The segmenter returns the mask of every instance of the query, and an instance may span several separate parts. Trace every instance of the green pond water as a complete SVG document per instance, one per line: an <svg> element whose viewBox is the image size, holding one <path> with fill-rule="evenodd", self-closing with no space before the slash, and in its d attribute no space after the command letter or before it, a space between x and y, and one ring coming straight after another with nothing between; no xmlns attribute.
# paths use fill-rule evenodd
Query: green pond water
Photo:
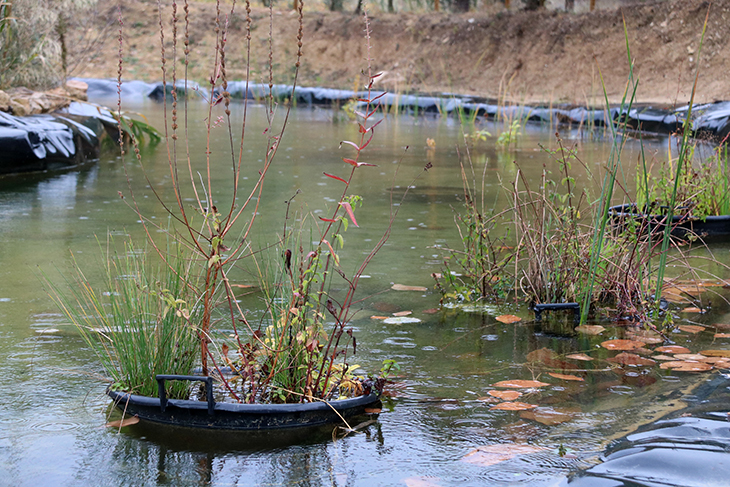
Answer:
<svg viewBox="0 0 730 487"><path fill-rule="evenodd" d="M107 150L98 162L63 172L9 177L0 180L0 370L5 384L0 399L0 484L17 486L128 485L288 485L379 486L550 485L558 482L570 471L593 464L608 441L694 399L693 388L720 373L682 374L653 368L632 370L623 375L603 370L610 352L598 350L600 341L624 337L625 329L606 322L601 336L557 333L549 326L534 322L531 312L520 307L484 307L478 310L445 309L431 315L423 311L438 307L439 298L430 275L440 271L442 256L433 246L459 245L452 207L459 208L462 192L456 144L463 139L461 127L454 119L400 116L386 119L363 160L379 165L363 169L352 190L365 199L356 216L361 227L347 230L344 259L356 259L375 243L385 229L393 193L396 203L407 186L412 186L394 225L390 240L367 270L359 295L378 294L361 303L362 311L352 323L358 338L357 364L376 372L385 358L395 359L402 368L376 421L359 432L333 442L330 428L286 444L274 437L250 439L244 434L203 434L135 426L120 433L104 427L111 409L97 360L73 329L69 328L45 292L39 276L41 271L60 279L58 271L67 272L74 258L93 274L100 255L96 237L104 239L108 231L143 241L141 225L117 192L126 192L128 178L142 210L164 224L166 217L147 190L142 172L132 163L126 173L117 152ZM329 110L296 108L265 189L253 245L269 242L284 228L285 201L301 189L293 206L319 214L335 205L341 185L322 173L346 174L340 140L357 138L357 126ZM486 174L485 199L505 206L500 180L506 184L516 176L515 159L531 181L537 182L544 164L555 170L553 159L538 147L556 148L553 131L528 124L514 151L497 152L492 138L471 154L477 172ZM496 381L537 377L551 385L521 397L546 414L560 412L560 424L545 424L509 411L494 411L485 397ZM544 346L561 353L588 352L598 360L586 364L585 382L565 382L524 366L526 354ZM602 138L567 130L560 132L567 145L578 143L580 157L596 172L608 158L609 146ZM149 176L167 201L171 196L164 144L141 151ZM541 449L490 465L468 461L478 446L528 444ZM222 186L231 173L225 126L213 131L213 178ZM672 340L695 351L710 348L730 348L730 339L713 339L714 329L702 333L673 333ZM204 151L203 106L190 104L191 152L196 157ZM728 306L715 298L708 314L690 317L700 323L727 322ZM393 326L369 317L410 310L422 322ZM247 182L256 178L262 145L245 146ZM252 107L247 131L257 140L265 127L262 108ZM150 103L135 108L161 127L161 106ZM667 140L644 141L645 150L662 158ZM428 287L428 292L386 292L393 283ZM256 296L241 299L252 318L262 315ZM505 312L523 317L522 323L505 325L494 318ZM635 162L640 145L628 140L624 159ZM712 246L718 258L727 260L727 246ZM428 161L434 167L412 182ZM437 148L428 150L425 139L434 138ZM253 283L251 277L241 272L240 282ZM495 135L502 125L484 125ZM558 455L561 444L570 455Z"/></svg>

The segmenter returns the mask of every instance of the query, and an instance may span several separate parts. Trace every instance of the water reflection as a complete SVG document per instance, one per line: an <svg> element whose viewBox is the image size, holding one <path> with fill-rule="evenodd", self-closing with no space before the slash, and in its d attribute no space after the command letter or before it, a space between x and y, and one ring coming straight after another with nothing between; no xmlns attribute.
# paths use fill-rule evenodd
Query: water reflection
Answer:
<svg viewBox="0 0 730 487"><path fill-rule="evenodd" d="M330 428L281 442L270 436L210 435L137 426L121 433L103 428L110 410L98 364L82 340L68 328L42 289L36 271L66 270L74 256L86 265L98 260L97 236L103 239L108 230L140 238L142 233L134 215L117 195L127 187L127 178L115 154L105 154L97 165L67 172L0 180L0 369L8 384L0 398L0 477L12 485L441 485L531 485L563 477L570 469L595 461L607 440L682 404L701 377L661 371L609 368L605 353L595 351L604 338L625 336L626 328L609 323L603 338L574 333L571 318L560 316L537 323L520 307L483 306L469 310L446 309L434 315L425 311L439 306L430 273L439 271L442 256L432 245L458 244L460 238L453 225L453 208L459 208L463 190L455 142L463 139L462 129L451 119L397 117L388 120L389 127L373 144L371 158L380 164L354 190L365 198L359 229L348 229L346 251L356 254L370 248L383 232L383 218L389 214L394 167L401 161L401 174L418 173L428 160L435 166L417 181L393 229L393 236L362 282L362 296L378 295L361 303L362 309L353 325L358 329L358 364L376 372L387 357L401 363L401 376L395 378L378 421L343 439L332 441ZM280 162L260 210L269 218L260 230L262 242L281 231L285 200L302 188L296 200L304 209L323 210L333 203L333 185L322 172L337 174L342 168L338 143L355 135L356 127L348 123L333 124L331 111L295 110ZM499 183L515 179L517 167L533 182L554 157L537 147L556 148L552 134L529 129L513 151L497 151L490 142L471 151L475 183L485 174L485 202L498 206L506 203ZM536 419L517 412L491 410L493 383L513 378L546 380L550 386L524 392L524 401L539 404L546 416ZM525 365L528 354L545 347L559 354L591 351L596 360L569 372L583 376L583 382L563 382L549 378L547 370ZM540 451L487 466L464 462L462 458L477 447L515 443L541 447ZM163 198L170 198L164 150L146 149L144 162L151 181L163 184ZM145 189L143 174L131 163L127 170L143 211L161 220L165 216ZM715 339L709 331L694 335L678 334L672 339L695 349L730 346L728 339ZM607 153L606 145L575 137L588 167L599 168ZM369 317L411 310L421 323L393 325ZM384 292L394 283L428 287L428 292ZM507 326L493 317L506 312L520 314L524 321ZM261 307L258 296L241 296L241 305L255 312ZM699 319L708 324L726 318L720 307ZM214 134L214 153L225 150L224 130ZM151 124L160 123L155 106L146 108ZM410 182L407 178L396 181L395 199ZM263 121L250 118L250 131L263 131ZM574 454L567 459L557 453L562 444ZM197 133L191 142L197 151L204 142ZM191 119L200 122L206 114L192 110ZM229 165L214 174L222 183ZM255 159L245 169L255 176L257 168ZM435 148L427 146L427 137L435 140ZM499 125L486 128L498 134ZM241 281L251 278L241 271ZM663 141L649 148L659 150Z"/></svg>

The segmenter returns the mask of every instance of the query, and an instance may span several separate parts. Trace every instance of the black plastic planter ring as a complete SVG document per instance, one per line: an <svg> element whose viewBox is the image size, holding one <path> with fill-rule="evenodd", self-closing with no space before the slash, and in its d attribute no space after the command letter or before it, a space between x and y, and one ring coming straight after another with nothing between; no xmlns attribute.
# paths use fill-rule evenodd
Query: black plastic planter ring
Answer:
<svg viewBox="0 0 730 487"><path fill-rule="evenodd" d="M164 413L167 406L167 400L165 388L165 380L176 380L191 381L196 382L198 381L206 383L206 396L209 415L214 415L215 403L213 395L213 377L178 375L156 375L156 379L158 384L158 395L160 402L160 410Z"/></svg>

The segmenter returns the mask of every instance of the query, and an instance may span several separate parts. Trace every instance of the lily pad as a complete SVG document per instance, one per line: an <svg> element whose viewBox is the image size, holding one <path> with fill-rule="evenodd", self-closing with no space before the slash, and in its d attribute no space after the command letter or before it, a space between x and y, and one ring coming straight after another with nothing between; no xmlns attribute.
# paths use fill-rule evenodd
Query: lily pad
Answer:
<svg viewBox="0 0 730 487"><path fill-rule="evenodd" d="M507 401L512 401L516 399L522 395L522 393L518 391L511 391L513 390L505 391L495 390L491 390L487 392L491 396Z"/></svg>
<svg viewBox="0 0 730 487"><path fill-rule="evenodd" d="M529 404L520 402L503 402L498 404L491 407L490 410L500 410L517 411L521 411L538 408L538 406L533 404Z"/></svg>
<svg viewBox="0 0 730 487"><path fill-rule="evenodd" d="M675 359L685 361L706 361L704 360L710 357L700 354L694 354L689 353L685 354L676 354L674 355Z"/></svg>
<svg viewBox="0 0 730 487"><path fill-rule="evenodd" d="M636 354L633 354L624 352L619 354L612 358L606 359L610 362L622 365L635 366L652 366L656 364L655 360L644 358Z"/></svg>
<svg viewBox="0 0 730 487"><path fill-rule="evenodd" d="M552 373L553 372L547 374L555 378L564 380L573 381L584 381L584 379L580 377L573 375L566 374Z"/></svg>
<svg viewBox="0 0 730 487"><path fill-rule="evenodd" d="M502 323L509 324L516 323L521 321L523 320L519 317L514 315L501 315L494 318L498 321Z"/></svg>
<svg viewBox="0 0 730 487"><path fill-rule="evenodd" d="M560 424L572 420L579 411L581 410L577 408L545 408L542 407L532 410L520 412L520 418L530 420L549 426Z"/></svg>
<svg viewBox="0 0 730 487"><path fill-rule="evenodd" d="M605 328L599 325L582 325L575 328L576 331L583 333L587 335L598 335L604 331L605 331Z"/></svg>
<svg viewBox="0 0 730 487"><path fill-rule="evenodd" d="M681 325L677 327L683 331L689 333L698 333L705 330L706 329L702 326L694 325Z"/></svg>
<svg viewBox="0 0 730 487"><path fill-rule="evenodd" d="M510 444L503 444L480 446L466 454L461 460L465 462L479 465L484 467L493 465L510 459L518 455L525 454L534 453L545 450L542 448L529 445L509 443Z"/></svg>
<svg viewBox="0 0 730 487"><path fill-rule="evenodd" d="M702 355L708 357L721 357L730 358L730 350L704 350L700 352L698 352Z"/></svg>
<svg viewBox="0 0 730 487"><path fill-rule="evenodd" d="M702 362L678 361L673 361L671 362L665 362L659 365L661 369L670 369L676 371L696 372L707 371L711 370L713 368L712 365Z"/></svg>
<svg viewBox="0 0 730 487"><path fill-rule="evenodd" d="M687 307L683 309L680 311L687 313L705 313L706 311L707 310L696 307Z"/></svg>
<svg viewBox="0 0 730 487"><path fill-rule="evenodd" d="M416 291L423 292L428 291L428 288L421 286L413 286L398 284L393 284L391 288L392 289L398 291Z"/></svg>
<svg viewBox="0 0 730 487"><path fill-rule="evenodd" d="M505 380L493 384L493 387L514 388L537 388L546 386L550 385L550 384L534 380Z"/></svg>
<svg viewBox="0 0 730 487"><path fill-rule="evenodd" d="M656 347L655 351L665 353L675 354L678 353L690 353L690 350L684 347L675 345L671 345L667 346Z"/></svg>
<svg viewBox="0 0 730 487"><path fill-rule="evenodd" d="M611 350L625 351L632 350L643 347L645 343L640 341L634 340L616 339L602 342L601 345L604 348Z"/></svg>
<svg viewBox="0 0 730 487"><path fill-rule="evenodd" d="M581 353L577 353L575 354L571 354L566 356L566 358L583 361L591 361L594 359L589 356L585 354Z"/></svg>

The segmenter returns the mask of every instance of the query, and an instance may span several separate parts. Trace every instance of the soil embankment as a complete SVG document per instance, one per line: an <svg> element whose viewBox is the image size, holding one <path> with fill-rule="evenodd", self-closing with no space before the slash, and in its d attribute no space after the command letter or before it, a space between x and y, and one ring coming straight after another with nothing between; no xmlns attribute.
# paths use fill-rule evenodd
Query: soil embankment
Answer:
<svg viewBox="0 0 730 487"><path fill-rule="evenodd" d="M730 100L730 0L706 1L682 0L649 2L580 15L555 11L486 13L371 14L373 69L386 72L381 85L391 91L450 92L508 99L521 103L567 103L599 105L603 102L599 68L612 102L620 101L629 72L623 23L625 19L636 75L639 79L638 101L667 104L688 102L697 63L702 26L709 6L709 22L702 52L696 102ZM304 13L304 57L299 78L300 85L351 88L363 82L361 73L366 55L361 16L313 11ZM156 3L139 0L123 1L125 78L160 81L160 37ZM116 1L102 0L98 14L75 31L75 36L90 36L106 31L94 48L72 53L80 66L71 75L86 77L117 77L118 62ZM211 75L215 38L214 27L215 3L191 3L189 78L202 82ZM276 82L291 83L296 45L297 19L294 12L277 10L274 16L274 50ZM255 10L251 52L253 81L267 81L269 19L267 10ZM230 19L226 64L229 79L241 79L245 76L244 9ZM165 40L167 58L172 54L172 29L166 25ZM181 39L185 24L181 10L177 34ZM176 52L179 58L183 51L181 40Z"/></svg>

